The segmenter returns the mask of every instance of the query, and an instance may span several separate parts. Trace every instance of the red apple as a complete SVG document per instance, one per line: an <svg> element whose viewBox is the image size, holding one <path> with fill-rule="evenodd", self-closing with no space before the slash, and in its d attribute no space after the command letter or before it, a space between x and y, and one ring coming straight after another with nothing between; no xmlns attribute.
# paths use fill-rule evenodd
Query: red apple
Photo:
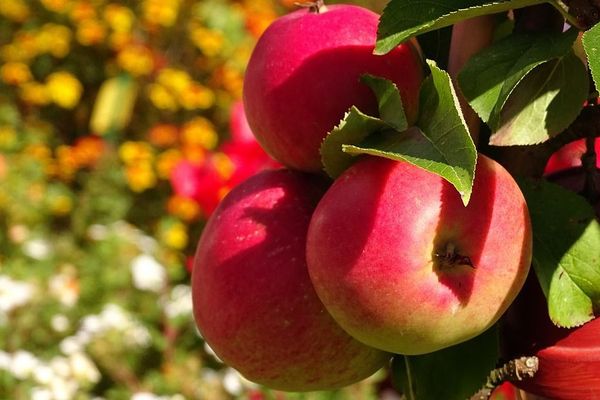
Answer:
<svg viewBox="0 0 600 400"><path fill-rule="evenodd" d="M376 157L364 158L345 171L334 183L320 202L311 220L307 243L307 258L310 276L318 295L337 322L355 338L369 345L389 352L412 355L432 352L473 338L495 323L513 300L521 288L529 270L532 244L530 220L527 207L521 191L511 176L502 166L491 159L479 155L470 204L465 208L456 189L439 176L409 164Z"/></svg>
<svg viewBox="0 0 600 400"><path fill-rule="evenodd" d="M549 317L546 300L535 275L531 273L523 289L502 319L501 328L501 340L503 356L508 359L524 356L535 355L539 358L539 368L533 378L513 383L520 388L530 393L557 400L583 400L600 398L600 319L595 319L578 328L572 329L559 328L552 323Z"/></svg>
<svg viewBox="0 0 600 400"><path fill-rule="evenodd" d="M256 175L235 188L226 196L207 223L197 247L192 278L194 316L202 336L223 361L239 371L248 379L275 389L293 391L329 389L347 385L367 377L386 364L391 355L367 346L353 339L336 324L317 297L308 274L305 255L306 234L312 212L327 186L326 182L321 178L287 170L270 170Z"/></svg>
<svg viewBox="0 0 600 400"><path fill-rule="evenodd" d="M551 156L546 165L544 173L546 175L552 174L557 172L576 167L580 167L582 164L581 158L586 151L586 146L585 139L581 139L572 142L566 145L561 148ZM595 150L597 154L600 154L600 141L596 140L595 143ZM596 166L600 169L600 158L599 156L596 162Z"/></svg>
<svg viewBox="0 0 600 400"><path fill-rule="evenodd" d="M491 394L488 400L521 400L519 395L518 390L512 383L508 382L504 382L494 389Z"/></svg>
<svg viewBox="0 0 600 400"><path fill-rule="evenodd" d="M322 170L319 151L322 140L331 129L338 124L352 105L371 115L377 115L377 102L370 89L359 81L361 75L368 73L388 78L398 85L409 121L414 122L417 115L419 90L423 75L423 66L415 41L405 43L383 56L373 55L379 15L362 7L346 5L332 5L318 12L304 9L293 12L278 19L268 27L259 40L248 63L244 84L244 103L249 124L260 143L275 159L292 168L307 171L317 171Z"/></svg>
<svg viewBox="0 0 600 400"><path fill-rule="evenodd" d="M256 140L247 120L243 104L241 101L237 101L232 105L231 110L229 125L231 133L231 141L235 143L254 143Z"/></svg>

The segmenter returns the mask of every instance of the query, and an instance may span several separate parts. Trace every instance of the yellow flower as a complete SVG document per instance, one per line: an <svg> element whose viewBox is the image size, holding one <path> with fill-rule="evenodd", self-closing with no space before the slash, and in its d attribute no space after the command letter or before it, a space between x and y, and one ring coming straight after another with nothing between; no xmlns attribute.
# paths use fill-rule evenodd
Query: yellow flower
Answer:
<svg viewBox="0 0 600 400"><path fill-rule="evenodd" d="M67 11L71 4L71 0L40 0L40 1L45 8L51 11L58 13L64 13Z"/></svg>
<svg viewBox="0 0 600 400"><path fill-rule="evenodd" d="M180 94L179 101L182 106L187 110L202 109L207 109L214 105L215 101L215 95L213 91L206 87L202 85L196 83L192 83Z"/></svg>
<svg viewBox="0 0 600 400"><path fill-rule="evenodd" d="M37 82L28 82L20 86L20 96L22 100L26 103L33 105L40 106L47 105L50 101L49 93L45 85L41 84Z"/></svg>
<svg viewBox="0 0 600 400"><path fill-rule="evenodd" d="M198 203L191 199L186 197L174 195L168 199L167 205L167 209L168 213L181 219L187 222L191 222L198 219L201 215L201 209Z"/></svg>
<svg viewBox="0 0 600 400"><path fill-rule="evenodd" d="M182 128L181 136L183 143L199 145L208 150L215 148L218 142L218 136L212 123L208 119L201 117L196 117L185 124Z"/></svg>
<svg viewBox="0 0 600 400"><path fill-rule="evenodd" d="M215 168L221 177L225 179L229 179L233 174L235 170L235 166L231 160L225 153L218 152L213 155L213 161ZM226 194L226 192L222 195Z"/></svg>
<svg viewBox="0 0 600 400"><path fill-rule="evenodd" d="M27 4L22 0L14 0L10 1L0 1L0 14L10 20L20 23L26 21L30 14L30 10Z"/></svg>
<svg viewBox="0 0 600 400"><path fill-rule="evenodd" d="M36 37L37 48L40 53L49 53L58 58L63 58L69 53L72 34L71 30L67 26L51 23L43 25Z"/></svg>
<svg viewBox="0 0 600 400"><path fill-rule="evenodd" d="M222 33L218 31L212 30L193 24L190 30L191 35L191 39L195 46L204 54L209 57L216 56L222 49L225 41Z"/></svg>
<svg viewBox="0 0 600 400"><path fill-rule="evenodd" d="M132 44L127 46L120 51L117 57L117 64L126 71L130 72L133 76L142 76L150 74L154 67L154 60L151 51L145 46L136 44Z"/></svg>
<svg viewBox="0 0 600 400"><path fill-rule="evenodd" d="M139 193L155 186L157 181L152 165L148 162L142 162L134 164L128 165L125 170L127 183L132 191Z"/></svg>
<svg viewBox="0 0 600 400"><path fill-rule="evenodd" d="M156 82L166 88L171 90L177 95L179 95L190 86L192 82L191 78L188 73L184 70L172 68L163 68L159 73Z"/></svg>
<svg viewBox="0 0 600 400"><path fill-rule="evenodd" d="M50 201L49 207L52 214L61 216L62 215L66 215L72 210L73 206L73 202L71 198L66 195L63 194L52 197Z"/></svg>
<svg viewBox="0 0 600 400"><path fill-rule="evenodd" d="M125 164L130 165L138 163L150 163L154 158L153 150L149 144L145 142L139 141L125 141L119 148L119 155L121 159Z"/></svg>
<svg viewBox="0 0 600 400"><path fill-rule="evenodd" d="M76 36L79 43L85 46L95 45L101 43L105 39L106 35L106 29L104 25L99 21L90 17L89 19L85 19L79 22Z"/></svg>
<svg viewBox="0 0 600 400"><path fill-rule="evenodd" d="M144 0L142 4L143 19L152 25L160 25L166 27L173 26L177 18L180 4L180 0Z"/></svg>
<svg viewBox="0 0 600 400"><path fill-rule="evenodd" d="M241 98L242 94L243 86L243 72L236 68L232 66L226 64L221 71L222 84L225 90L232 94L234 98Z"/></svg>
<svg viewBox="0 0 600 400"><path fill-rule="evenodd" d="M27 64L19 62L8 62L0 67L0 78L6 83L12 85L20 85L31 80L32 76L31 72Z"/></svg>
<svg viewBox="0 0 600 400"><path fill-rule="evenodd" d="M43 163L50 161L52 153L50 149L44 144L38 143L34 143L26 146L22 154L30 158L34 159Z"/></svg>
<svg viewBox="0 0 600 400"><path fill-rule="evenodd" d="M148 95L153 105L157 108L162 110L166 110L173 111L177 110L178 106L176 99L173 95L168 89L163 86L159 84L153 83L148 86Z"/></svg>
<svg viewBox="0 0 600 400"><path fill-rule="evenodd" d="M186 247L188 240L188 236L186 228L184 224L180 222L172 223L172 224L162 232L161 238L163 243L169 247L175 249L180 250Z"/></svg>
<svg viewBox="0 0 600 400"><path fill-rule="evenodd" d="M177 164L183 157L182 153L176 149L170 149L163 152L157 157L156 166L158 176L162 179L168 179L173 169Z"/></svg>
<svg viewBox="0 0 600 400"><path fill-rule="evenodd" d="M51 73L47 78L46 85L50 97L53 102L63 108L71 109L75 107L79 102L83 89L82 85L77 79L77 78L70 73L63 71Z"/></svg>
<svg viewBox="0 0 600 400"><path fill-rule="evenodd" d="M104 19L109 25L113 31L118 32L129 32L132 30L133 24L135 20L135 16L131 10L127 7L116 4L110 4L105 7L104 13Z"/></svg>
<svg viewBox="0 0 600 400"><path fill-rule="evenodd" d="M9 149L13 147L17 142L17 134L15 130L12 126L6 125L2 125L0 128L0 149Z"/></svg>

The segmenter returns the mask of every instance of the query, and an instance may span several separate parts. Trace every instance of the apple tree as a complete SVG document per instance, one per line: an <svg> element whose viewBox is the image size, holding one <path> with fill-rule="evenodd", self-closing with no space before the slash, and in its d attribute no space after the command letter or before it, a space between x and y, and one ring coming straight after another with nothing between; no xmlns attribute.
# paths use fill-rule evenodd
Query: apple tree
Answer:
<svg viewBox="0 0 600 400"><path fill-rule="evenodd" d="M496 387L508 381L532 393L556 399L584 399L600 391L600 326L595 318L600 311L600 226L598 222L600 187L595 148L600 125L597 85L600 81L600 6L593 0L450 0L439 2L416 0L390 0L380 18L348 6L325 6L321 0L276 22L266 31L249 61L243 96L250 126L265 149L293 173L329 175L331 185L320 200L294 212L285 206L313 189L294 187L286 197L286 185L268 186L268 174L239 186L222 202L200 240L193 275L194 310L201 333L214 336L215 351L238 369L251 365L245 375L298 390L333 387L357 371L363 376L386 357L361 347L365 344L390 354L392 379L407 399L432 400L486 399ZM434 279L419 273L404 274L412 258L436 273ZM315 338L338 349L332 360L310 345ZM460 301L450 304L438 293L441 282ZM444 212L452 216L451 228L434 230L436 221L441 227ZM298 383L296 376L307 376L326 364L309 383ZM301 355L299 362L278 362L288 354ZM355 363L357 351L367 355L362 369ZM265 357L245 352L253 344ZM218 307L226 311L216 318L209 311ZM327 311L320 310L315 291ZM264 366L267 355L277 361ZM412 299L406 293L418 293L422 298ZM402 285L393 284L400 273Z"/></svg>
<svg viewBox="0 0 600 400"><path fill-rule="evenodd" d="M489 389L503 380L511 380L533 392L551 398L570 399L587 398L598 390L597 380L586 378L598 373L598 359L576 352L567 354L566 350L587 347L589 351L598 346L600 329L594 318L600 309L600 229L596 213L600 189L594 144L600 121L597 86L600 78L600 29L598 4L591 1L448 1L440 3L405 0L390 0L380 20L376 53L384 54L399 43L416 36L426 56L450 72L463 102L462 109L478 149L500 161L518 180L527 201L533 228L533 271L528 283L513 308L524 307L518 303L537 302L527 313L511 310L500 323L500 340L503 344L529 340L531 353L511 353L529 357L539 350L539 359L507 359L510 349L496 353L497 332L488 332L472 340L441 351L421 356L395 356L393 372L408 399L457 399L467 397L486 369L500 367L487 377ZM586 144L573 158L570 170L556 173L547 167L549 158L567 144L577 140ZM554 353L531 344L544 341L549 335L554 337L544 345L556 348ZM592 375L572 373L577 363ZM404 154L415 149L394 146L394 153ZM439 106L460 109L458 102L443 104L440 100ZM378 144L367 150L386 156ZM486 398L489 391L484 389L473 398ZM545 296L524 293L540 288ZM521 375L514 364L527 361L531 364L521 366ZM456 144L452 142L441 151L451 151ZM356 146L349 146L344 151L349 154ZM509 319L519 314L520 320ZM522 335L521 339L506 335ZM564 339L579 336L579 340ZM565 190L551 181L570 189Z"/></svg>

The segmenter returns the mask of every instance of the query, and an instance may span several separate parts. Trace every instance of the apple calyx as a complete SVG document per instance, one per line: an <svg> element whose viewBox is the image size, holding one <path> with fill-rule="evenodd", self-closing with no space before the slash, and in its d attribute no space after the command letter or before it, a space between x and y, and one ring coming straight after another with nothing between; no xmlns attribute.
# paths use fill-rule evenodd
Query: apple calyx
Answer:
<svg viewBox="0 0 600 400"><path fill-rule="evenodd" d="M458 252L454 243L448 242L445 247L444 252L436 252L434 255L437 260L438 260L440 268L445 269L454 267L464 265L468 266L474 269L476 268L472 262L469 256L462 255Z"/></svg>
<svg viewBox="0 0 600 400"><path fill-rule="evenodd" d="M318 14L327 10L327 8L324 3L324 0L314 0L316 1L295 2L294 4L299 7L308 8L310 13L311 12L316 13Z"/></svg>

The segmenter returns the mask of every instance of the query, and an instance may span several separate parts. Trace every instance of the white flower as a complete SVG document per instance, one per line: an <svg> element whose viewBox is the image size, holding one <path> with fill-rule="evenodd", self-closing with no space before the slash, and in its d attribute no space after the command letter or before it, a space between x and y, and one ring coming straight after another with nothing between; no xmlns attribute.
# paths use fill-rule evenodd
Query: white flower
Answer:
<svg viewBox="0 0 600 400"><path fill-rule="evenodd" d="M84 345L80 342L76 336L70 336L65 338L60 342L59 347L62 353L67 355L71 355L79 352L83 350Z"/></svg>
<svg viewBox="0 0 600 400"><path fill-rule="evenodd" d="M160 400L160 397L152 393L148 392L139 392L132 395L131 400Z"/></svg>
<svg viewBox="0 0 600 400"><path fill-rule="evenodd" d="M52 250L50 243L44 239L38 238L36 239L32 239L25 242L22 247L24 254L33 259L38 260L44 260L48 258L51 254Z"/></svg>
<svg viewBox="0 0 600 400"><path fill-rule="evenodd" d="M160 292L165 286L167 279L166 269L154 258L147 254L141 254L132 261L131 266L131 271L134 285L137 289L155 292Z"/></svg>
<svg viewBox="0 0 600 400"><path fill-rule="evenodd" d="M110 303L105 305L102 311L99 315L100 329L102 331L112 328L119 329L124 329L128 327L131 323L131 317L119 306L116 304Z"/></svg>
<svg viewBox="0 0 600 400"><path fill-rule="evenodd" d="M173 288L167 301L164 302L164 310L166 315L171 318L175 318L181 315L191 315L193 310L192 306L191 287L187 285L178 285Z"/></svg>
<svg viewBox="0 0 600 400"><path fill-rule="evenodd" d="M109 229L104 225L96 224L92 224L87 230L87 234L89 238L96 241L100 241L105 239L107 238L109 233Z"/></svg>
<svg viewBox="0 0 600 400"><path fill-rule="evenodd" d="M69 357L69 360L74 377L79 380L85 382L96 383L100 380L101 376L99 371L96 366L90 358L82 352L74 353Z"/></svg>
<svg viewBox="0 0 600 400"><path fill-rule="evenodd" d="M69 400L73 399L75 395L79 388L77 382L67 378L57 378L52 381L49 386L55 400Z"/></svg>
<svg viewBox="0 0 600 400"><path fill-rule="evenodd" d="M69 320L65 315L61 314L57 314L52 317L51 321L51 325L54 330L59 333L62 333L68 330L70 326L70 322Z"/></svg>
<svg viewBox="0 0 600 400"><path fill-rule="evenodd" d="M35 387L31 389L30 395L30 399L33 400L53 400L54 398L52 392L47 388Z"/></svg>
<svg viewBox="0 0 600 400"><path fill-rule="evenodd" d="M55 375L62 377L69 377L71 374L71 366L68 359L62 356L54 356L50 361L49 365Z"/></svg>
<svg viewBox="0 0 600 400"><path fill-rule="evenodd" d="M9 367L11 372L14 377L21 379L25 379L30 377L35 369L40 365L40 361L31 353L23 350L20 350L13 354L11 362Z"/></svg>
<svg viewBox="0 0 600 400"><path fill-rule="evenodd" d="M33 379L38 383L42 385L49 385L52 380L56 377L51 367L45 364L42 364L37 367L33 373Z"/></svg>
<svg viewBox="0 0 600 400"><path fill-rule="evenodd" d="M232 368L228 368L225 372L223 379L223 386L226 391L233 396L238 396L243 392L243 387L242 382L240 378L240 374Z"/></svg>
<svg viewBox="0 0 600 400"><path fill-rule="evenodd" d="M63 304L69 307L74 306L79 298L80 289L78 280L74 273L67 270L51 277L48 284L49 286L50 293L58 299Z"/></svg>
<svg viewBox="0 0 600 400"><path fill-rule="evenodd" d="M25 305L33 296L35 292L35 288L33 284L14 280L9 277L4 275L0 275L0 315L7 314L16 308Z"/></svg>
<svg viewBox="0 0 600 400"><path fill-rule="evenodd" d="M81 327L79 332L85 332L93 335L101 331L103 327L102 326L102 322L99 316L95 315L90 315L85 317L84 317L81 323Z"/></svg>

